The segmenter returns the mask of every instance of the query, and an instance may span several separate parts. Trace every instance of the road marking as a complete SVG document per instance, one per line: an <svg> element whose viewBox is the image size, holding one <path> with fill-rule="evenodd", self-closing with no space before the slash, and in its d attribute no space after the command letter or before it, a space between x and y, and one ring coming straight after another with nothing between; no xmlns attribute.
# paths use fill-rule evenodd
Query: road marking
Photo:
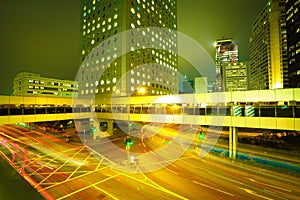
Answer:
<svg viewBox="0 0 300 200"><path fill-rule="evenodd" d="M293 192L291 190L283 188L268 184L259 182L259 184L265 185L270 187L278 189L289 192ZM247 179L253 182L257 182L257 181L251 178L249 178Z"/></svg>
<svg viewBox="0 0 300 200"><path fill-rule="evenodd" d="M177 173L170 169L166 167L164 168L176 175L179 175Z"/></svg>
<svg viewBox="0 0 300 200"><path fill-rule="evenodd" d="M91 187L94 187L98 184L114 178L122 174L116 174L107 178L97 182L89 185L73 192L59 198L57 200L65 199L66 198L82 191Z"/></svg>
<svg viewBox="0 0 300 200"><path fill-rule="evenodd" d="M237 187L242 190L243 190L248 193L253 195L256 196L266 199L270 200L274 200L271 198L269 198L262 195L257 194L256 192L246 188Z"/></svg>
<svg viewBox="0 0 300 200"><path fill-rule="evenodd" d="M69 158L70 159L65 160L65 162L57 168L46 177L40 182L34 187L37 188L40 184L44 182L48 179L65 165L70 162L73 158L83 150L85 149L84 145L83 147Z"/></svg>
<svg viewBox="0 0 300 200"><path fill-rule="evenodd" d="M122 173L122 175L137 181L144 184L156 189L169 194L179 198L182 199L183 199L187 200L188 199L184 197L167 189L159 185L147 177L147 180L151 181L154 185L152 185L149 183L143 181L134 177L130 176L125 173Z"/></svg>
<svg viewBox="0 0 300 200"><path fill-rule="evenodd" d="M102 189L97 186L95 186L93 187L100 191L104 193L110 197L116 200L120 200L118 198L114 196L110 193L109 193L106 191Z"/></svg>
<svg viewBox="0 0 300 200"><path fill-rule="evenodd" d="M84 164L87 160L88 159L90 158L91 154L90 154L83 160L82 165L78 165L78 167L70 174L66 180L68 180L77 172L80 167L82 167L83 164L84 166Z"/></svg>
<svg viewBox="0 0 300 200"><path fill-rule="evenodd" d="M230 196L235 196L235 195L224 191L213 187L209 186L205 184L200 183L196 181L192 181L195 183L202 186L215 190L222 193L226 194Z"/></svg>
<svg viewBox="0 0 300 200"><path fill-rule="evenodd" d="M150 151L153 155L157 155L156 154L154 151L150 150Z"/></svg>
<svg viewBox="0 0 300 200"><path fill-rule="evenodd" d="M38 191L38 192L50 189L50 188L55 187L59 185L61 185L67 182L69 182L80 178L91 174L102 170L108 168L109 168L109 166L105 166L105 167L98 169L100 170L94 171L88 171L84 174L71 178L68 180L66 180L59 182L56 183L47 187L43 188L39 190ZM60 173L70 173L68 172L57 172Z"/></svg>

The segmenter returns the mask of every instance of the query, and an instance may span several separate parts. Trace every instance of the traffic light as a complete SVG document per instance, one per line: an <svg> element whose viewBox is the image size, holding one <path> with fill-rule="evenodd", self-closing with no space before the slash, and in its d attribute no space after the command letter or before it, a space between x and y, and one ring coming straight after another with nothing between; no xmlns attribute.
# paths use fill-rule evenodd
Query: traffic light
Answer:
<svg viewBox="0 0 300 200"><path fill-rule="evenodd" d="M204 135L202 131L200 131L199 136L198 135L199 140L203 140L204 139Z"/></svg>
<svg viewBox="0 0 300 200"><path fill-rule="evenodd" d="M133 126L133 123L131 121L128 125L130 130L132 130Z"/></svg>
<svg viewBox="0 0 300 200"><path fill-rule="evenodd" d="M133 144L133 143L130 138L126 138L125 144L126 148L126 150L129 150L130 148Z"/></svg>

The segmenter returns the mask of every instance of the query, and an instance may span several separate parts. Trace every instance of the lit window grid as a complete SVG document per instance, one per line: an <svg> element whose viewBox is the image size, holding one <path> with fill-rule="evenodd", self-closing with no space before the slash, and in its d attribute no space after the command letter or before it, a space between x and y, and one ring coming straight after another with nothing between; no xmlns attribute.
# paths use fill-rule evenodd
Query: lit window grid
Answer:
<svg viewBox="0 0 300 200"><path fill-rule="evenodd" d="M83 29L86 29L87 26L91 26L97 21L94 19L89 20L91 21L85 20L84 21L86 24L83 25ZM83 48L82 52L85 54L86 54L93 48L91 48L84 50ZM101 23L100 24L104 26L105 24L106 26L106 21L104 20L99 22ZM84 42L88 45L85 45L90 47L92 46L87 44L89 44L89 41L86 41ZM159 60L159 61L161 64L165 64L165 63L163 60ZM95 42L92 38L91 43L92 45L96 43ZM175 44L176 46L176 42L174 42L174 39L173 41L170 41L168 42L172 42L173 46ZM88 33L93 33L91 32L95 30L95 29L92 28L90 32ZM108 21L111 21L110 17L109 19L108 17ZM175 57L175 62L177 62L176 58ZM99 29L102 26L98 26ZM159 38L160 40L161 42L161 37ZM177 71L177 67L176 65L176 69ZM163 41L164 43L166 42L164 41ZM167 66L169 66L168 63ZM173 67L172 67L173 69L175 68ZM98 19L99 21L99 16ZM174 61L173 64L174 66ZM87 9L86 7L85 9ZM104 30L103 32L105 32ZM85 34L87 34L86 32ZM83 32L84 34L84 31ZM168 46L168 43L167 44ZM172 60L172 57L171 58Z"/></svg>

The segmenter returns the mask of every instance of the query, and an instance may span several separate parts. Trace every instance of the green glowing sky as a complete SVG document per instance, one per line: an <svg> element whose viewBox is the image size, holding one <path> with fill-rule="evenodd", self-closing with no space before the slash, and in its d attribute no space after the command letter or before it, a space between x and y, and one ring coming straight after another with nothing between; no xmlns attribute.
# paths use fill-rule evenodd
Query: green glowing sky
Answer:
<svg viewBox="0 0 300 200"><path fill-rule="evenodd" d="M80 0L0 0L0 94L10 94L12 91L12 82L15 74L21 71L26 71L38 73L42 76L56 78L74 80L77 70L80 65L79 58L79 32ZM239 44L240 56L240 60L244 61L249 59L248 51L251 26L253 21L262 9L267 0L212 0L208 1L204 0L178 0L178 31L183 33L194 39L213 57L214 55L213 43L216 39L224 37L231 37ZM182 62L180 65L181 72L189 77L193 76L194 72L187 67L188 63Z"/></svg>

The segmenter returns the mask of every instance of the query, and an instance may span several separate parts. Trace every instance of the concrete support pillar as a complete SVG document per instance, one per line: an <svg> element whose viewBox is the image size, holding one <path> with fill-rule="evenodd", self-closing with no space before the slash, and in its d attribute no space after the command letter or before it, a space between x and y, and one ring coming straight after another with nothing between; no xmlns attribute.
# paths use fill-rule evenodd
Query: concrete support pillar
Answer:
<svg viewBox="0 0 300 200"><path fill-rule="evenodd" d="M93 134L93 139L96 140L101 138L106 137L113 135L113 120L109 119L98 119L98 123L94 122L94 125L93 125L96 129L95 133L94 131ZM101 127L105 127L104 130L101 130Z"/></svg>
<svg viewBox="0 0 300 200"><path fill-rule="evenodd" d="M236 152L238 140L238 129L235 127L229 127L229 157L233 159L237 158L236 157Z"/></svg>

